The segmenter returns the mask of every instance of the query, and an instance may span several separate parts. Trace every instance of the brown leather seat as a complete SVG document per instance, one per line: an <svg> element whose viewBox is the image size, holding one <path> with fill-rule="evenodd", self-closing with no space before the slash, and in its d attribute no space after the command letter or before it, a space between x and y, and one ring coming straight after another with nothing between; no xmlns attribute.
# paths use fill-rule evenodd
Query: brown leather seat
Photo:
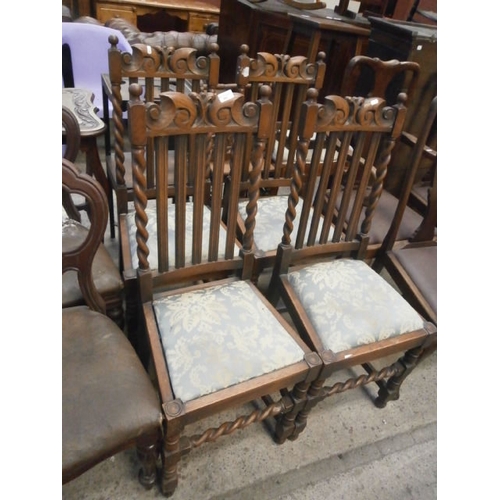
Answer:
<svg viewBox="0 0 500 500"><path fill-rule="evenodd" d="M139 480L146 488L150 488L156 483L156 466L159 450L158 446L161 435L162 415L158 396L147 373L130 343L121 329L105 313L105 302L96 290L90 267L104 234L107 218L107 199L102 187L91 177L78 171L72 163L62 159L62 189L69 195L76 193L83 196L89 208L89 229L84 232L86 238L62 239L62 273L78 272L78 280L86 305L62 308L62 480L63 484L75 478L102 461L125 449L136 446L141 464Z"/></svg>
<svg viewBox="0 0 500 500"><path fill-rule="evenodd" d="M84 306L62 309L62 434L63 448L62 459L63 483L71 480L109 456L113 455L144 435L155 441L160 427L161 414L157 395L145 370L123 332L107 317Z"/></svg>

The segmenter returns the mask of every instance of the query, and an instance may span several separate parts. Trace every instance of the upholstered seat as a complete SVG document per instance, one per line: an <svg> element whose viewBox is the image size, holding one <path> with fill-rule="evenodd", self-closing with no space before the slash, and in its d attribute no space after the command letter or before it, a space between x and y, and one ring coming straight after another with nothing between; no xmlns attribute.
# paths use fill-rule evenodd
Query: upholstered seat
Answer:
<svg viewBox="0 0 500 500"><path fill-rule="evenodd" d="M89 310L86 306L67 308L62 310L62 439L64 444L62 458L63 482L72 479L102 460L106 456L110 456L123 449L124 443L132 442L147 434L157 435L161 424L158 396L132 347L123 332L106 316Z"/></svg>
<svg viewBox="0 0 500 500"><path fill-rule="evenodd" d="M399 261L411 279L415 284L433 310L437 312L437 245L426 247L412 247L393 250L392 252Z"/></svg>
<svg viewBox="0 0 500 500"><path fill-rule="evenodd" d="M172 386L176 396L186 402L221 389L229 387L302 360L305 354L269 310L265 308L251 285L243 281L235 281L186 293L171 295L152 301L158 323L165 357L170 368ZM267 356L260 355L263 348Z"/></svg>
<svg viewBox="0 0 500 500"><path fill-rule="evenodd" d="M258 210L256 216L256 226L254 230L254 238L255 254L257 258L262 255L269 252L275 252L276 248L276 242L280 241L282 234L283 215L286 211L288 200L288 195L279 194L275 196L260 197L259 201ZM243 219L246 215L246 202L239 202L239 214ZM300 198L296 207L297 218L301 217L303 202ZM308 221L307 227L309 228L312 220L312 213L311 211ZM292 234L292 241L295 245L296 234ZM331 238L333 235L333 227L329 234Z"/></svg>
<svg viewBox="0 0 500 500"><path fill-rule="evenodd" d="M336 353L397 336L409 332L424 328L424 323L421 317L388 282L370 268L364 261L342 259L312 265L297 271L289 271L288 279L325 347Z"/></svg>

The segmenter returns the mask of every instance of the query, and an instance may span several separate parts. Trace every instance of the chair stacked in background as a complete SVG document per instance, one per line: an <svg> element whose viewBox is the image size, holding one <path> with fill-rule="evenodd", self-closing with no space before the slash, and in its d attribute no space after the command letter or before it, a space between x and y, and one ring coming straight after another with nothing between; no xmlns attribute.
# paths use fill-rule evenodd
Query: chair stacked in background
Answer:
<svg viewBox="0 0 500 500"><path fill-rule="evenodd" d="M134 44L130 53L122 52L117 44L118 39L114 36L110 36L108 57L109 65L109 76L112 93L112 118L114 142L114 151L106 157L107 173L111 190L108 201L110 210L110 235L114 238L113 192L116 197L116 204L119 217L118 228L121 249L123 250L123 231L127 230L124 221L129 209L128 205L133 199L133 187L131 154L126 152L125 141L126 124L123 114L123 108L128 100L128 88L131 83L140 81L144 88L144 99L148 102L157 101L161 92L174 89L180 92L192 91L197 92L206 87L212 89L217 85L219 73L219 59L216 53L218 47L214 43L210 55L198 56L196 49L190 48L173 49L153 47L142 44ZM136 270L129 260L123 261L121 250L120 255L120 266L125 282L127 329L132 336L137 327L136 318L137 301ZM154 166L154 152L152 140L148 139L146 147L146 196L155 198L156 180ZM169 172L171 182L173 173Z"/></svg>
<svg viewBox="0 0 500 500"><path fill-rule="evenodd" d="M133 154L134 196L135 215L129 214L127 221L133 231L123 232L135 236L135 257L144 323L165 416L164 469L161 485L164 494L172 494L178 482L178 463L181 457L196 447L264 419L275 417L277 440L284 440L293 430L293 422L309 386L319 373L319 357L309 349L287 322L274 310L250 280L253 267L252 238L264 151L271 138L272 106L269 87L262 86L260 100L245 102L243 94L233 93L228 100L211 91L187 95L175 92L162 93L159 103L146 103L140 99L141 86L131 85L128 111L129 131ZM229 157L229 175L239 179L246 163L248 149L250 159L247 214L242 245L236 239L237 214L240 197L239 184L233 183L225 194L228 208L226 222L222 221L222 200ZM232 408L237 408L258 399L262 405L251 412L245 410L234 420L196 436L182 436L183 429L188 424ZM145 153L149 137L155 142L156 194L153 202L146 194ZM167 181L172 159L174 174L173 186ZM168 144L173 139L175 156L168 156Z"/></svg>
<svg viewBox="0 0 500 500"><path fill-rule="evenodd" d="M433 127L437 119L437 96L432 102L420 135L414 147L411 158L412 162L408 167L404 184L405 188L401 193L391 226L384 240L380 254L372 267L378 271L385 267L406 299L427 319L437 325L437 151L430 148L427 144ZM432 156L436 163L434 171L434 179L427 192L426 212L422 222L415 231L406 245L395 246L397 234L413 189L415 176L422 158L428 151L432 151Z"/></svg>
<svg viewBox="0 0 500 500"><path fill-rule="evenodd" d="M125 449L136 445L141 466L138 479L148 490L156 483L156 464L161 433L162 414L158 398L152 383L128 340L120 328L105 315L106 305L95 286L91 266L101 245L107 223L107 202L105 193L97 182L86 174L80 173L71 162L62 159L62 186L65 193L82 195L90 208L89 215L90 227L78 244L65 240L63 230L62 253L62 267L63 277L68 271L76 273L86 305L62 308L62 482L69 482L104 460Z"/></svg>
<svg viewBox="0 0 500 500"><path fill-rule="evenodd" d="M263 269L272 267L276 247L279 240L279 233L274 240L273 235L266 232L266 222L268 218L283 211L281 201L285 199L280 196L289 186L294 166L300 110L301 103L305 100L308 88L322 89L325 75L324 53L320 52L315 63L302 56L275 55L261 51L255 58L248 57L248 46L243 45L237 62L236 79L236 87L251 100L256 100L262 85L268 85L272 90L271 99L273 103L273 111L270 128L271 139L264 155L264 162L259 183L260 195L259 211L256 217L256 228L254 234L254 262L253 278L256 282ZM228 182L240 182L241 199L239 205L239 237L244 233L243 222L246 216L247 199L245 195L248 187L248 172L244 170L241 179L228 178Z"/></svg>
<svg viewBox="0 0 500 500"><path fill-rule="evenodd" d="M108 51L109 77L112 93L112 118L114 141L114 151L107 156L107 172L111 187L116 196L118 213L125 213L127 202L132 201L132 184L130 156L125 153L125 127L123 110L126 105L129 85L140 80L144 88L144 99L151 103L162 91L175 90L181 92L198 92L205 87L212 89L217 86L219 75L219 58L217 54L218 46L212 43L212 51L207 55L199 55L195 48L182 48L154 47L143 44L133 44L130 54L119 49L117 36L110 36L109 41L110 46ZM151 169L153 159L150 147L148 147L148 163L147 178L148 188L154 188L154 173ZM114 217L110 200L110 225L111 236L114 237Z"/></svg>
<svg viewBox="0 0 500 500"><path fill-rule="evenodd" d="M377 58L360 55L353 57L347 66L342 80L341 95L346 96L383 97L389 105L396 103L399 93L404 92L407 96L406 106L409 106L417 85L421 67L416 62L395 60L383 61ZM374 258L380 251L382 242L390 227L398 202L398 195L383 189L377 208L372 220L369 246L367 250L366 258ZM421 214L408 207L405 211L397 237L398 241L407 241L422 220ZM402 142L407 142L411 140L403 130L396 147ZM400 186L401 191L405 186Z"/></svg>
<svg viewBox="0 0 500 500"><path fill-rule="evenodd" d="M323 363L321 375L310 386L306 404L297 416L292 439L300 433L311 410L318 402L331 395L374 382L378 384L379 390L375 403L379 408L385 406L387 402L399 398L400 385L421 360L436 348L437 334L436 326L422 318L399 293L364 261L369 241L370 225L374 215L394 143L401 133L405 114L405 96L401 95L396 106L387 106L384 99L328 96L322 105L316 102L317 91L310 90L301 115L296 165L284 221L282 241L279 246L268 295L275 306L281 298L301 337L320 356ZM362 369L362 373L330 386L325 385L329 377L340 369ZM305 168L307 154L314 134L313 157L309 169ZM365 203L365 194L373 166L375 171L374 182ZM401 352L402 357L387 365L385 358ZM300 195L303 201L300 218L296 210ZM325 210L324 202L327 188L330 192L329 203ZM326 152L323 164L319 161L324 148ZM384 367L377 366L383 360Z"/></svg>

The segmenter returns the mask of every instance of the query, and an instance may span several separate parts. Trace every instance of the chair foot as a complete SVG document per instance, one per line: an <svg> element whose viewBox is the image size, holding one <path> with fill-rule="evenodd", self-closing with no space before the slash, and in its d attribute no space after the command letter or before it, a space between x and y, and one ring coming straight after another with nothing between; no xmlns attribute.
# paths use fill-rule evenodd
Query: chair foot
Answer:
<svg viewBox="0 0 500 500"><path fill-rule="evenodd" d="M158 451L157 447L158 441L158 436L154 435L145 439L141 442L137 444L137 453L141 466L139 473L139 482L144 488L148 490L152 488L156 482L157 478L157 471L156 467L158 455Z"/></svg>
<svg viewBox="0 0 500 500"><path fill-rule="evenodd" d="M409 376L418 363L421 357L425 352L422 347L417 347L406 352L398 361L402 368L399 374L393 376L388 379L386 383L382 385L374 402L375 406L379 408L384 408L388 402L398 400L400 396L400 388L405 379Z"/></svg>

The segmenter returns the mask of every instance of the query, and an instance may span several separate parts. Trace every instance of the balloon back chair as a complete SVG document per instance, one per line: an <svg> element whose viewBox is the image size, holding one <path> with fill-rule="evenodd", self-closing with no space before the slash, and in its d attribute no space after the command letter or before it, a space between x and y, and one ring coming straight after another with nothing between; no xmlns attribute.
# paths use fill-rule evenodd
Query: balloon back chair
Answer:
<svg viewBox="0 0 500 500"><path fill-rule="evenodd" d="M118 268L105 246L101 243L94 257L92 268L94 283L98 291L105 301L106 305L106 314L117 323L119 327L124 328L123 290L124 284ZM74 199L67 190L63 189L62 194L63 218L63 239L68 245L71 240L74 245L86 238L88 230L84 223L88 221L88 205L84 202L75 203ZM74 163L78 155L80 142L80 131L77 116L70 110L63 105L62 109L63 141L63 158ZM62 275L62 307L70 307L76 305L82 305L84 301L78 281L77 274L73 271L68 271ZM83 224L81 211L85 214Z"/></svg>
<svg viewBox="0 0 500 500"><path fill-rule="evenodd" d="M62 272L71 271L76 273L86 305L62 308L62 484L67 483L104 460L125 449L136 446L141 464L139 480L149 490L156 482L156 469L161 433L162 414L157 393L149 377L125 335L117 325L105 315L105 303L95 287L91 271L91 264L100 246L106 226L107 214L107 198L101 186L91 177L78 171L72 163L62 159L62 185L66 192L83 196L89 206L90 229L79 242L63 240L62 249Z"/></svg>

